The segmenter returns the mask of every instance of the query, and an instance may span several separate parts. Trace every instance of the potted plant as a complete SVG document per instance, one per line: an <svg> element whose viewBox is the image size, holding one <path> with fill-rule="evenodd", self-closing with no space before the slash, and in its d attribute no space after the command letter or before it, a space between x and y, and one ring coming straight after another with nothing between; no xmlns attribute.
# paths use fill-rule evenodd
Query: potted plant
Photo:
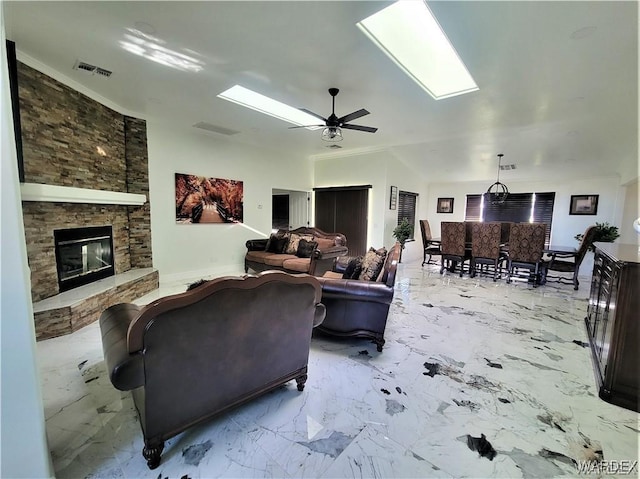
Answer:
<svg viewBox="0 0 640 479"><path fill-rule="evenodd" d="M618 227L610 225L608 222L600 223L596 222L595 227L596 227L596 231L593 242L614 242L620 235L618 231ZM577 241L581 242L584 234L578 234L574 237ZM593 243L588 247L591 251L595 250Z"/></svg>
<svg viewBox="0 0 640 479"><path fill-rule="evenodd" d="M412 237L413 233L413 225L410 224L407 218L403 218L401 222L396 227L393 231L393 235L396 239L401 245L401 253L405 246L405 242ZM399 260L401 262L401 255Z"/></svg>

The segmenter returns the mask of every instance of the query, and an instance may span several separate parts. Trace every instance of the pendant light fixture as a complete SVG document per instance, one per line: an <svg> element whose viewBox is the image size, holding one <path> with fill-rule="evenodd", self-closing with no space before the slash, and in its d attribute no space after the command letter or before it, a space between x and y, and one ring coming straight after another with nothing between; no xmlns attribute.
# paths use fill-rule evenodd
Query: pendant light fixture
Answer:
<svg viewBox="0 0 640 479"><path fill-rule="evenodd" d="M499 205L504 204L509 194L508 189L506 185L500 182L499 178L499 174L501 167L501 160L504 155L502 154L497 154L499 161L497 175L497 181L491 185L488 189L486 193L486 199L494 205Z"/></svg>

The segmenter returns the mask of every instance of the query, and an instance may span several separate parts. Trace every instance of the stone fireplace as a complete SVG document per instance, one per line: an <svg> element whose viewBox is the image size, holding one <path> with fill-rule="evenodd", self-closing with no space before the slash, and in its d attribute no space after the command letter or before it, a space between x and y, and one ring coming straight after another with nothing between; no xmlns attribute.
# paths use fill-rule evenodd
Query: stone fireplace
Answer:
<svg viewBox="0 0 640 479"><path fill-rule="evenodd" d="M113 303L131 301L158 287L158 274L152 267L146 122L117 112L23 63L18 62L18 83L25 180L21 186L23 216L37 340L69 333L97 319L102 311ZM87 228L96 241L86 241L74 235ZM109 240L102 239L105 233L90 228L109 227ZM59 267L60 253L67 253L70 258L63 266ZM79 284L87 277L93 281L89 286ZM112 263L103 269L104 263Z"/></svg>

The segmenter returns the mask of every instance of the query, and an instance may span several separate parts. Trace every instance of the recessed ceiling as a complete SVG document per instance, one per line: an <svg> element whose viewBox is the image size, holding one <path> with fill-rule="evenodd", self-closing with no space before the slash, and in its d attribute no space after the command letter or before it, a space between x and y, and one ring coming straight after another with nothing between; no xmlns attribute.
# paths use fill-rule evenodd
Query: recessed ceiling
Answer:
<svg viewBox="0 0 640 479"><path fill-rule="evenodd" d="M549 177L604 176L638 167L638 2L520 2L429 2L431 9L480 89L474 93L436 101L410 79L357 28L355 24L390 4L378 1L230 2L113 2L89 1L85 2L3 2L7 38L16 42L19 59L35 59L143 118L160 121L167 117L188 127L200 122L238 133L231 139L276 150L287 149L307 158L350 157L354 152L386 150L431 181L489 180L495 176L495 155L501 152L519 168L505 172L504 180ZM328 150L318 131L288 128L288 123L219 99L217 95L237 83L282 102L327 116L332 112L327 88L341 89L335 112L339 116L365 107L370 113L365 120L380 129L374 134L345 130L340 149ZM108 80L72 69L77 59L113 72Z"/></svg>

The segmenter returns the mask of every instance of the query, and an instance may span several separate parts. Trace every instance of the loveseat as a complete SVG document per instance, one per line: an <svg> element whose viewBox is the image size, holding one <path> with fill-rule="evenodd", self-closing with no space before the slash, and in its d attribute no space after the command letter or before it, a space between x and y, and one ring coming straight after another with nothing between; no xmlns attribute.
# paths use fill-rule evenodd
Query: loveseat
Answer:
<svg viewBox="0 0 640 479"><path fill-rule="evenodd" d="M292 275L284 272L267 272L256 276L226 277L208 281L186 292L161 298L143 308L123 302L105 310L100 318L104 356L112 384L119 390L130 390L139 416L144 439L143 454L151 470L158 466L165 441L190 427L295 379L299 391L303 390L307 376L307 367L312 328L322 321L326 310L320 302L321 288L316 278L305 274Z"/></svg>
<svg viewBox="0 0 640 479"><path fill-rule="evenodd" d="M320 276L331 268L335 259L348 253L346 236L339 233L328 233L313 227L301 227L293 230L279 230L268 238L254 239L246 241L247 252L245 256L245 274L250 269L257 272L269 270L279 270L292 273L307 273L316 276Z"/></svg>
<svg viewBox="0 0 640 479"><path fill-rule="evenodd" d="M317 327L316 331L337 337L359 337L372 339L377 346L377 350L381 352L385 342L384 335L390 306L393 300L397 265L401 249L400 243L396 243L388 252L382 248L376 251L371 248L364 258L373 253L378 256L384 253L383 267L375 277L368 279L368 275L353 270L353 265L358 263L358 257L339 257L331 270L318 279L322 287L322 302L327 310L324 322Z"/></svg>

